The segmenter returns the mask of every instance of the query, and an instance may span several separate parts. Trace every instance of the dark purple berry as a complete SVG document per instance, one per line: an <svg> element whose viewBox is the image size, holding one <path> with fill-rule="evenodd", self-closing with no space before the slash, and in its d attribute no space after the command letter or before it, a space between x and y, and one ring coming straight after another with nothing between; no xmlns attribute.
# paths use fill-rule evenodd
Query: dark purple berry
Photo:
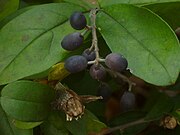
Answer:
<svg viewBox="0 0 180 135"><path fill-rule="evenodd" d="M82 33L76 32L71 34L70 34L64 37L61 43L62 48L69 51L72 51L76 49L82 45L83 43L83 39L84 39L82 35L80 34Z"/></svg>
<svg viewBox="0 0 180 135"><path fill-rule="evenodd" d="M76 56L72 56L68 58L65 62L65 65L64 65L67 70L71 73L76 73L81 71L85 69L86 69L87 65L87 61L85 57L78 55L74 55Z"/></svg>
<svg viewBox="0 0 180 135"><path fill-rule="evenodd" d="M94 79L101 80L101 81L105 79L106 77L106 71L104 67L100 64L96 65L97 64L93 64L90 68L90 71L89 71L92 78Z"/></svg>
<svg viewBox="0 0 180 135"><path fill-rule="evenodd" d="M120 102L120 106L122 109L122 111L125 111L123 112L128 111L134 109L136 104L136 100L135 96L132 92L126 91L125 91L122 96Z"/></svg>
<svg viewBox="0 0 180 135"><path fill-rule="evenodd" d="M87 22L85 16L81 13L83 12L75 12L71 15L70 19L70 23L73 28L77 30L81 30L85 28L87 24Z"/></svg>
<svg viewBox="0 0 180 135"><path fill-rule="evenodd" d="M107 101L110 97L112 93L112 90L110 86L106 83L104 83L100 84L100 86L98 88L97 94L98 96L102 96L103 97L103 101Z"/></svg>
<svg viewBox="0 0 180 135"><path fill-rule="evenodd" d="M95 59L96 57L95 51L91 51L88 49L87 49L83 51L82 55L89 61L91 61Z"/></svg>
<svg viewBox="0 0 180 135"><path fill-rule="evenodd" d="M108 65L106 66L115 71L121 72L125 70L127 68L128 64L127 60L121 55L116 53L110 53L110 54L106 56L105 60L105 64Z"/></svg>

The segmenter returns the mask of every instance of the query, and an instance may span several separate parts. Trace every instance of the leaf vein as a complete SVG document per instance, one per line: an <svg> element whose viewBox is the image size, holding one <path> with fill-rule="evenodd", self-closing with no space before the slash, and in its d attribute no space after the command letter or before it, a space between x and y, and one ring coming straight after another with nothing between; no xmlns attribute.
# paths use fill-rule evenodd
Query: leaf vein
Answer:
<svg viewBox="0 0 180 135"><path fill-rule="evenodd" d="M105 11L104 10L102 11L117 23L123 27L121 28L124 28L132 38L136 40L141 46L142 48L143 46L143 50L144 49L150 53L159 63L164 69L169 77L169 79L172 81L170 82L174 82L171 80L171 77L168 71L164 65L158 58L157 56L156 58L156 54L155 56L152 51L148 49L145 45L136 38L130 31L117 20L114 18L109 14Z"/></svg>
<svg viewBox="0 0 180 135"><path fill-rule="evenodd" d="M18 58L18 57L28 46L29 48L29 44L30 45L34 42L39 38L48 32L54 29L60 25L61 25L67 22L69 20L67 19L62 22L56 25L55 26L48 29L40 34L36 37L29 43L15 56L5 67L1 72L0 75L9 67L16 58Z"/></svg>

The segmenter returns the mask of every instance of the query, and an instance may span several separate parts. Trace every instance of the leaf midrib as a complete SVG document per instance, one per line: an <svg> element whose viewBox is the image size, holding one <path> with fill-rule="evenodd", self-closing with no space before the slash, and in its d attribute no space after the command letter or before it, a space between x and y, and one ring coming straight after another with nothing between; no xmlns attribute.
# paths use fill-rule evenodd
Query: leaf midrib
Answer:
<svg viewBox="0 0 180 135"><path fill-rule="evenodd" d="M168 71L163 64L158 58L158 57L155 56L151 50L150 50L146 47L145 46L145 45L138 40L129 30L114 18L104 10L102 12L104 13L112 19L117 23L120 25L121 25L121 27L125 29L127 32L127 34L128 32L130 36L138 42L140 46L152 55L159 63L164 69L166 72L169 78L169 79L171 82L172 84L173 80L172 81L171 77Z"/></svg>
<svg viewBox="0 0 180 135"><path fill-rule="evenodd" d="M35 41L39 38L46 34L48 32L63 24L67 22L69 20L67 19L62 22L46 30L34 38L31 42L26 45L26 47L25 47L11 60L5 67L1 72L0 75L9 67L16 58L18 58L19 55L28 47Z"/></svg>
<svg viewBox="0 0 180 135"><path fill-rule="evenodd" d="M43 102L45 101L41 102L29 101L30 100L20 99L13 98L3 97L4 96L0 97L8 100L12 100L16 101L21 102L29 103L42 105L43 104L48 104L48 102ZM1 98L1 100L2 100L2 99Z"/></svg>

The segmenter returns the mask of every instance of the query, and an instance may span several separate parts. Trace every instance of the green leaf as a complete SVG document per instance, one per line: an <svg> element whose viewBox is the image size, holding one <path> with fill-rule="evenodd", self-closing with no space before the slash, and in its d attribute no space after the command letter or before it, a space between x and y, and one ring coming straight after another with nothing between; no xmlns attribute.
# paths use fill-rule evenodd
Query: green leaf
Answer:
<svg viewBox="0 0 180 135"><path fill-rule="evenodd" d="M4 18L18 9L19 4L19 0L1 0L0 3L0 8L1 6L0 13L0 21Z"/></svg>
<svg viewBox="0 0 180 135"><path fill-rule="evenodd" d="M15 120L14 119L13 123L17 128L24 129L31 129L41 124L42 123L44 122L40 121L42 122L26 122Z"/></svg>
<svg viewBox="0 0 180 135"><path fill-rule="evenodd" d="M175 30L176 28L180 26L180 12L176 12L179 11L180 11L180 0L179 2L175 2L161 3L156 4L146 5L144 7L149 9L160 16L161 17Z"/></svg>
<svg viewBox="0 0 180 135"><path fill-rule="evenodd" d="M68 131L61 129L63 130L58 129L52 125L52 124L48 122L44 122L44 123L41 128L44 134L45 135L69 135L69 132Z"/></svg>
<svg viewBox="0 0 180 135"><path fill-rule="evenodd" d="M113 118L110 122L110 127L112 127L126 124L139 120L143 118L144 118L145 114L141 112L135 111L129 111L131 112L126 112L119 115ZM138 133L143 130L148 126L148 121L147 123L145 122L143 123L131 126L127 128L122 131L121 131L123 135L133 135Z"/></svg>
<svg viewBox="0 0 180 135"><path fill-rule="evenodd" d="M51 112L51 113L48 118L41 126L41 128L44 134L47 135L69 135L69 133L67 129L65 127L63 123L64 123L63 119L59 116L59 112Z"/></svg>
<svg viewBox="0 0 180 135"><path fill-rule="evenodd" d="M65 120L65 125L68 130L74 135L85 135L92 132L99 132L101 129L106 127L106 125L98 120L92 113L87 110L86 110L84 115L80 119L71 121L72 122L66 121Z"/></svg>
<svg viewBox="0 0 180 135"><path fill-rule="evenodd" d="M143 5L156 3L160 3L173 2L179 2L179 0L98 0L101 7L110 6L110 5L119 4L123 4L121 3L128 4Z"/></svg>
<svg viewBox="0 0 180 135"><path fill-rule="evenodd" d="M71 3L72 3L79 6L83 7L88 10L92 8L97 8L98 6L98 2L97 4L96 0L92 1L93 0L64 0L64 2ZM61 0L56 0L59 1L63 1Z"/></svg>
<svg viewBox="0 0 180 135"><path fill-rule="evenodd" d="M27 7L16 11L12 13L12 14L6 17L1 21L0 22L0 29L9 22L16 17L28 10L32 8L33 6L29 7Z"/></svg>
<svg viewBox="0 0 180 135"><path fill-rule="evenodd" d="M14 126L13 123L14 119L13 119L9 117L8 119L14 134L12 135L33 135L33 129L27 129L29 130L25 129L20 129Z"/></svg>
<svg viewBox="0 0 180 135"><path fill-rule="evenodd" d="M109 122L111 127L113 127L119 125L123 125L123 124L131 122L142 118L146 115L145 114L141 112L137 111L130 111L128 112L127 112L120 114L119 115L115 117Z"/></svg>
<svg viewBox="0 0 180 135"><path fill-rule="evenodd" d="M13 118L21 121L36 122L44 120L48 115L50 108L50 103L52 100L54 96L54 94L53 89L45 85L37 83L38 82L24 81L19 81L11 83L4 87L1 93L1 103L2 107L8 115L9 115Z"/></svg>
<svg viewBox="0 0 180 135"><path fill-rule="evenodd" d="M106 128L106 125L98 120L92 113L87 110L85 110L85 114L80 118L78 120L68 121L65 120L65 114L57 111L55 112L51 112L51 113L46 121L41 125L41 129L42 129L44 134L47 135L60 135L58 134L66 135L70 132L74 135L86 135L89 133L99 132L102 128Z"/></svg>
<svg viewBox="0 0 180 135"><path fill-rule="evenodd" d="M178 110L176 111L174 111L169 114L174 117L179 123L180 121L180 111Z"/></svg>
<svg viewBox="0 0 180 135"><path fill-rule="evenodd" d="M12 122L13 120L7 117L7 116L3 110L0 104L0 119L1 117L0 124L0 134L3 135L33 135L33 131L32 129L30 130L21 130L15 127Z"/></svg>
<svg viewBox="0 0 180 135"><path fill-rule="evenodd" d="M0 53L1 51L0 60L0 84L4 84L35 74L39 73L48 69L53 65L59 61L60 61L67 55L67 51L63 50L60 46L60 43L64 36L74 31L71 27L68 21L69 16L75 11L84 11L82 8L68 3L53 3L51 4L47 4L33 7L33 8L21 14L15 18L3 27L0 32Z"/></svg>
<svg viewBox="0 0 180 135"><path fill-rule="evenodd" d="M85 117L87 125L87 132L89 133L93 132L97 132L97 133L101 131L103 128L107 128L107 126L103 123L98 120L96 116L93 116L95 115L90 112L91 111L86 110Z"/></svg>
<svg viewBox="0 0 180 135"><path fill-rule="evenodd" d="M114 5L104 8L103 11L99 12L97 16L97 27L99 27L99 30L112 52L116 52L122 54L127 58L129 66L128 66L132 71L133 74L150 83L157 85L167 85L171 84L175 82L178 76L180 69L180 46L178 41L175 35L168 25L160 18L148 10L138 7L132 5L118 4L119 5Z"/></svg>
<svg viewBox="0 0 180 135"><path fill-rule="evenodd" d="M166 95L162 94L162 96L161 94L157 102L156 103L149 112L146 116L145 119L145 120L149 121L147 120L155 120L160 118L164 115L169 113L173 108L174 106L173 102L170 97L169 97Z"/></svg>
<svg viewBox="0 0 180 135"><path fill-rule="evenodd" d="M76 121L77 120L69 121L65 121L65 126L69 131L70 133L71 131L72 135L86 135L87 134L87 130L86 125L87 124L85 120L84 115L83 117Z"/></svg>

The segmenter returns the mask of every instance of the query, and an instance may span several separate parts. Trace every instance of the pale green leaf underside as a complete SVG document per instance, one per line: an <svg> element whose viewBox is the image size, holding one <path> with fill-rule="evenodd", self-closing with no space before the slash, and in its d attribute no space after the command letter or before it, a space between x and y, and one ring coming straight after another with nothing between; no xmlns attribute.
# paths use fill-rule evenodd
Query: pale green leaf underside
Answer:
<svg viewBox="0 0 180 135"><path fill-rule="evenodd" d="M77 5L86 9L87 10L91 9L92 8L96 8L97 7L96 2L94 2L90 0L64 0L64 2L71 3ZM57 0L56 0L57 2L59 1ZM61 1L63 0L59 0Z"/></svg>
<svg viewBox="0 0 180 135"><path fill-rule="evenodd" d="M61 3L57 4L48 4L37 6L29 10L15 18L2 28L0 32L0 53L1 51L0 60L0 84L5 84L21 78L35 74L46 70L59 61L63 59L66 53L60 46L60 42L65 35L74 31L71 27L68 21L70 15L75 11L83 11L83 8L67 3Z"/></svg>
<svg viewBox="0 0 180 135"><path fill-rule="evenodd" d="M141 78L150 83L157 85L166 85L171 84L175 82L179 73L180 62L180 47L178 41L169 26L161 19L151 12L143 8L136 7L131 5L120 4L118 5L114 5L104 8L103 11L98 13L97 21L97 25L100 29L100 32L104 38L109 47L113 52L117 52L121 53L128 59L129 65L128 67L131 69L133 74Z"/></svg>
<svg viewBox="0 0 180 135"><path fill-rule="evenodd" d="M28 130L23 130L16 128L13 124L13 119L8 118L4 111L3 110L0 104L0 119L1 117L0 126L0 134L3 135L33 135L33 131L32 129Z"/></svg>
<svg viewBox="0 0 180 135"><path fill-rule="evenodd" d="M101 7L110 6L110 5L119 4L127 4L142 5L150 4L159 3L174 2L180 2L180 0L98 0Z"/></svg>
<svg viewBox="0 0 180 135"><path fill-rule="evenodd" d="M22 121L14 120L13 124L18 128L23 129L31 129L38 126L39 125L43 123L43 121L37 122L24 122Z"/></svg>

